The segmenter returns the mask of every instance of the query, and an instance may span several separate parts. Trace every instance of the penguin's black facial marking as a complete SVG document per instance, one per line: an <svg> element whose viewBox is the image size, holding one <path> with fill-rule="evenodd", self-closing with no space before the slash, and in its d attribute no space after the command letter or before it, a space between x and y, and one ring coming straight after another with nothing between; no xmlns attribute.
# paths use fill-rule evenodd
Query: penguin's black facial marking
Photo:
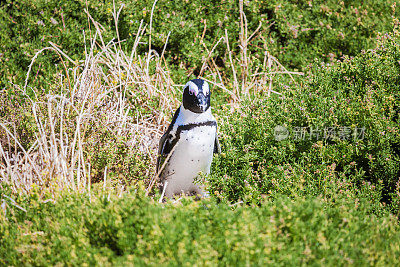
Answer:
<svg viewBox="0 0 400 267"><path fill-rule="evenodd" d="M190 81L185 85L183 95L183 104L184 108L189 110L195 113L202 113L208 110L210 106L210 92L208 83L200 79L195 79Z"/></svg>

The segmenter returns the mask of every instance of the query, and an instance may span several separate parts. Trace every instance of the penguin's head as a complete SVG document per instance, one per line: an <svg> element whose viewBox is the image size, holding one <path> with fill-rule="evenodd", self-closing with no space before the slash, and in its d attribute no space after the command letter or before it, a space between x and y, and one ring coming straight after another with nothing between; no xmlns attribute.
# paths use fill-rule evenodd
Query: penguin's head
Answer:
<svg viewBox="0 0 400 267"><path fill-rule="evenodd" d="M210 106L210 90L209 85L206 81L199 79L193 79L186 84L184 88L183 97L183 104L184 108L189 110L195 113L202 113L208 110Z"/></svg>

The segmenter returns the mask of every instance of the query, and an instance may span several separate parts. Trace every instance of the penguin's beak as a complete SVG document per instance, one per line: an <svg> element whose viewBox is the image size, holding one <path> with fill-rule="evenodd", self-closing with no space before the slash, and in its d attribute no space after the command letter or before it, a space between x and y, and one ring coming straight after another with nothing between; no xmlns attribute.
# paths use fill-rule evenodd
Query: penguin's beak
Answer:
<svg viewBox="0 0 400 267"><path fill-rule="evenodd" d="M198 102L198 106L203 113L207 108L207 99L204 95L203 93L200 93L197 98Z"/></svg>

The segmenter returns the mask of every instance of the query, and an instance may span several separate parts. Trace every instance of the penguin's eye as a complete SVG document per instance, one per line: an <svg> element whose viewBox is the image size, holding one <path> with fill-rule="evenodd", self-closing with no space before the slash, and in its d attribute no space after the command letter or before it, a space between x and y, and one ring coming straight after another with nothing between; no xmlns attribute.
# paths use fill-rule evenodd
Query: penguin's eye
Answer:
<svg viewBox="0 0 400 267"><path fill-rule="evenodd" d="M209 87L208 83L205 82L203 86L203 91L205 95L209 95L210 93Z"/></svg>
<svg viewBox="0 0 400 267"><path fill-rule="evenodd" d="M189 86L188 90L190 95L194 95L197 96L197 92L196 89L191 86Z"/></svg>

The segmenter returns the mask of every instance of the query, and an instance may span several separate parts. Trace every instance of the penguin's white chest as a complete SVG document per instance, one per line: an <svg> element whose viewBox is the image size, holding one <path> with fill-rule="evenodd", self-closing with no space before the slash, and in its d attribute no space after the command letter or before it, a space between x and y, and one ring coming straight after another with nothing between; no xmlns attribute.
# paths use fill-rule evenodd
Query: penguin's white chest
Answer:
<svg viewBox="0 0 400 267"><path fill-rule="evenodd" d="M215 139L216 127L210 126L203 126L197 127L192 129L188 131L183 131L180 136L180 142L179 146L183 152L182 154L187 154L191 162L197 160L197 162L204 163L209 160L211 154L212 158ZM186 153L184 152L186 149Z"/></svg>
<svg viewBox="0 0 400 267"><path fill-rule="evenodd" d="M187 130L183 130L180 134L176 147L163 172L162 177L164 180L168 182L165 193L167 197L171 197L175 194L195 192L201 194L201 190L199 186L193 182L200 172L205 174L209 174L213 157L216 133L216 126L200 126Z"/></svg>

